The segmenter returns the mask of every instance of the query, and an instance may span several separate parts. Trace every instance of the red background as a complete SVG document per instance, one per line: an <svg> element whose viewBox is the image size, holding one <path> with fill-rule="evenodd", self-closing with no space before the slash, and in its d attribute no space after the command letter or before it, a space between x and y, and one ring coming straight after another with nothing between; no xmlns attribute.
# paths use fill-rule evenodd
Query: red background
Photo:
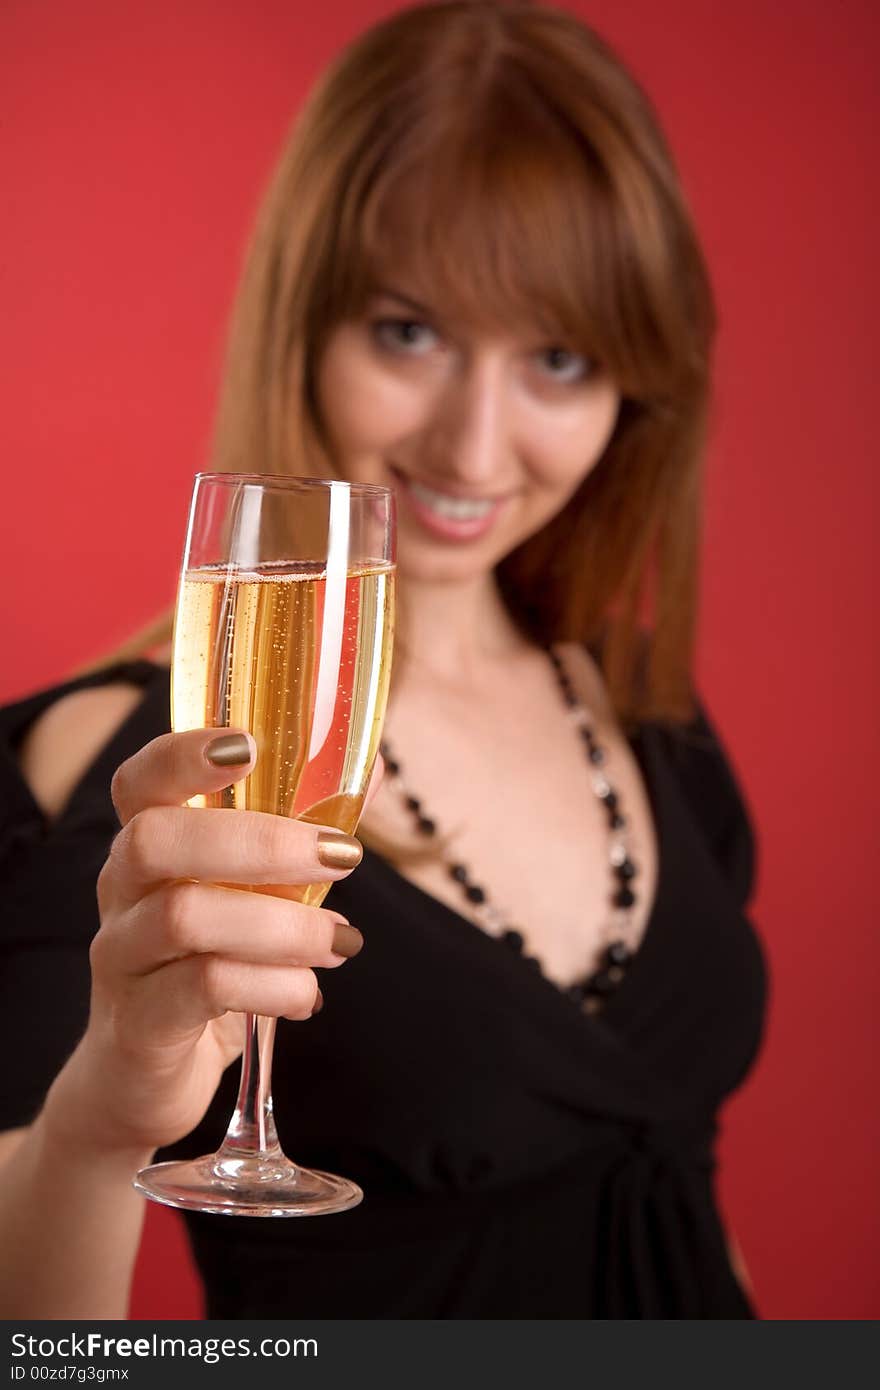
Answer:
<svg viewBox="0 0 880 1390"><path fill-rule="evenodd" d="M869 404L874 388L868 309L875 257L865 173L870 166L878 10L872 0L737 0L581 0L572 6L614 42L652 93L674 145L707 249L722 309L718 401L710 464L700 673L703 690L731 746L762 831L762 860L755 914L771 958L774 986L769 1037L758 1069L726 1110L722 1157L722 1200L750 1265L762 1314L774 1320L877 1317L877 1086L872 1050L878 900L868 834L877 677L869 604L875 468L869 454ZM0 88L3 92L0 408L4 463L0 528L7 572L0 699L49 683L120 639L171 601L192 472L205 465L227 313L248 225L290 118L316 72L343 42L391 7L372 0L325 0L316 10L281 0L77 0L6 0L0 19ZM136 1284L135 1316L199 1316L199 1298L174 1215L151 1207Z"/></svg>

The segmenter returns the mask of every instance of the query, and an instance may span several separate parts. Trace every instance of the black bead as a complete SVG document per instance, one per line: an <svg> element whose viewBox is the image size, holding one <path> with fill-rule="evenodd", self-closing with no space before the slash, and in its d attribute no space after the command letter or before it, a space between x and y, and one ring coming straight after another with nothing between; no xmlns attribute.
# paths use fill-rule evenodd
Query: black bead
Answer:
<svg viewBox="0 0 880 1390"><path fill-rule="evenodd" d="M585 986L581 984L575 984L564 991L568 997L575 1003L580 1006L583 1002L586 996L587 991Z"/></svg>
<svg viewBox="0 0 880 1390"><path fill-rule="evenodd" d="M630 859L625 859L621 864L614 866L614 871L619 878L625 882L630 881L636 877L637 869L634 863Z"/></svg>
<svg viewBox="0 0 880 1390"><path fill-rule="evenodd" d="M598 971L588 982L588 989L590 993L604 997L609 995L614 992L617 983L611 975L606 971Z"/></svg>
<svg viewBox="0 0 880 1390"><path fill-rule="evenodd" d="M486 896L484 890L475 885L470 885L465 889L466 896L470 902L477 904L483 904L486 900Z"/></svg>
<svg viewBox="0 0 880 1390"><path fill-rule="evenodd" d="M408 796L405 803L408 809L412 812L418 814L421 809L421 804L418 798L412 796Z"/></svg>
<svg viewBox="0 0 880 1390"><path fill-rule="evenodd" d="M609 791L601 798L608 811L613 812L617 810L618 802L618 798L617 794L613 789L609 789Z"/></svg>
<svg viewBox="0 0 880 1390"><path fill-rule="evenodd" d="M598 766L603 764L605 760L605 754L602 748L592 743L589 752L589 759L591 763Z"/></svg>
<svg viewBox="0 0 880 1390"><path fill-rule="evenodd" d="M515 929L506 929L500 938L507 947L513 950L522 951L524 943L523 935Z"/></svg>
<svg viewBox="0 0 880 1390"><path fill-rule="evenodd" d="M615 906L623 908L629 908L633 906L636 900L633 892L627 887L621 887L611 900Z"/></svg>
<svg viewBox="0 0 880 1390"><path fill-rule="evenodd" d="M421 815L418 820L418 828L421 833L428 835L434 835L436 828L435 822L429 818Z"/></svg>
<svg viewBox="0 0 880 1390"><path fill-rule="evenodd" d="M400 765L396 761L389 757L386 757L385 760L388 773L395 776L400 774Z"/></svg>
<svg viewBox="0 0 880 1390"><path fill-rule="evenodd" d="M449 871L452 879L461 884L466 884L468 880L468 872L466 866L459 864L455 864L450 867Z"/></svg>
<svg viewBox="0 0 880 1390"><path fill-rule="evenodd" d="M631 955L630 948L622 941L618 940L610 944L605 953L605 963L609 966L624 966L629 962Z"/></svg>
<svg viewBox="0 0 880 1390"><path fill-rule="evenodd" d="M610 816L610 825L612 829L618 830L624 828L626 824L626 821L624 816L617 811Z"/></svg>
<svg viewBox="0 0 880 1390"><path fill-rule="evenodd" d="M563 685L562 692L565 704L570 708L575 708L579 702L575 693L571 687Z"/></svg>

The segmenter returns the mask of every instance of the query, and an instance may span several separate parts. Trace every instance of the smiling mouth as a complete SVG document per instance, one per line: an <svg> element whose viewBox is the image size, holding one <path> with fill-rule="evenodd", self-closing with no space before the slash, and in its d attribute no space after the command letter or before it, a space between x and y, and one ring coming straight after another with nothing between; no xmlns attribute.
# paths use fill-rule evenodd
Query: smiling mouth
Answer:
<svg viewBox="0 0 880 1390"><path fill-rule="evenodd" d="M497 500L474 500L451 497L437 492L413 480L409 480L408 485L413 496L424 505L430 507L437 515L460 521L483 519L497 506Z"/></svg>
<svg viewBox="0 0 880 1390"><path fill-rule="evenodd" d="M423 505L429 508L439 516L458 521L475 521L486 517L505 501L505 497L476 498L459 496L432 488L426 484L393 468L392 472L401 484L406 487L413 497Z"/></svg>

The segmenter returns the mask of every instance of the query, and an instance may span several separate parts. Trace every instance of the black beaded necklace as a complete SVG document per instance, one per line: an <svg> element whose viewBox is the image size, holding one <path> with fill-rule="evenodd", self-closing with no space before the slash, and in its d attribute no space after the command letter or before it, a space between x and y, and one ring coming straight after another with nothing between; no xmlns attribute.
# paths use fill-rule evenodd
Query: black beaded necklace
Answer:
<svg viewBox="0 0 880 1390"><path fill-rule="evenodd" d="M593 789L606 814L610 836L609 861L613 883L609 903L609 917L603 933L604 941L601 967L584 980L562 991L579 1007L590 1013L596 1012L619 985L633 956L633 951L627 940L637 899L633 884L638 872L630 852L628 822L621 809L618 795L605 775L607 753L596 740L590 716L575 691L561 658L551 645L546 650L556 675L567 710L583 742L588 761L594 771ZM442 855L451 879L461 886L464 896L489 933L510 949L524 956L535 968L540 969L540 963L533 957L525 955L525 934L489 902L485 889L473 882L468 866ZM437 835L437 824L424 810L422 802L405 783L400 763L385 739L381 746L387 773L398 791L420 834L430 838Z"/></svg>

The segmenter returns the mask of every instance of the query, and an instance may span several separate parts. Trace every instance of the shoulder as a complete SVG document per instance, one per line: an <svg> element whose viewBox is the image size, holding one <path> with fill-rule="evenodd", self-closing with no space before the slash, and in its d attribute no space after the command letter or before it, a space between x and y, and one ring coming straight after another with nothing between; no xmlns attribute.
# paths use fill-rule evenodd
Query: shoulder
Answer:
<svg viewBox="0 0 880 1390"><path fill-rule="evenodd" d="M39 716L26 732L19 747L19 766L37 802L48 817L53 818L61 812L75 786L102 749L143 697L142 689L132 684L119 682L96 688L78 690L61 697Z"/></svg>
<svg viewBox="0 0 880 1390"><path fill-rule="evenodd" d="M9 776L25 780L35 800L50 820L59 815L76 785L145 698L148 688L166 682L168 673L152 662L132 662L97 671L58 686L50 687L0 709L0 753Z"/></svg>
<svg viewBox="0 0 880 1390"><path fill-rule="evenodd" d="M756 870L757 844L753 818L740 773L704 701L695 695L695 711L691 720L683 724L661 723L642 725L637 735L646 747L652 748L678 786L699 829L743 906L752 894Z"/></svg>
<svg viewBox="0 0 880 1390"><path fill-rule="evenodd" d="M753 890L757 860L757 846L752 817L738 772L702 697L694 690L692 715L686 722L650 721L626 730L628 740L665 784L674 784L740 905L746 904ZM598 650L569 642L561 648L585 703L612 726L619 727L601 673Z"/></svg>

